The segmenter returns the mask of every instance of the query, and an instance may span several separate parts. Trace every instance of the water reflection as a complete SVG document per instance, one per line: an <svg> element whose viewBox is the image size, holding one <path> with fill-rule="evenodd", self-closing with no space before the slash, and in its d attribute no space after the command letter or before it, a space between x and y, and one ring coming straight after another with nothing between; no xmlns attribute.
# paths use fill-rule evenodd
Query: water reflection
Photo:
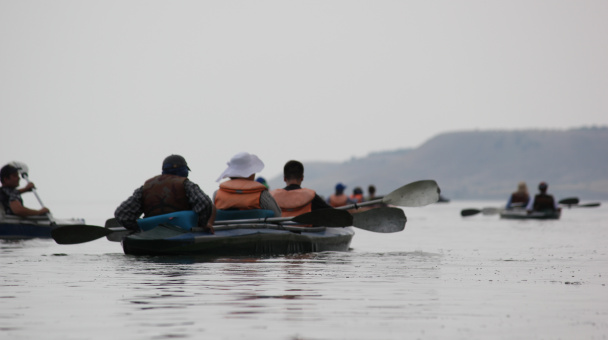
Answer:
<svg viewBox="0 0 608 340"><path fill-rule="evenodd" d="M402 233L387 235L358 233L351 251L268 257L208 257L174 256L139 257L124 255L117 244L101 240L81 245L61 246L48 239L0 243L0 305L0 330L6 339L64 338L101 339L112 337L135 339L207 338L212 339L395 339L410 338L433 339L456 338L601 338L606 332L607 301L605 297L608 229L600 222L608 219L606 212L586 220L580 215L551 224L525 226L496 219L454 220L462 206L456 207L438 219L433 206L408 213L411 226Z"/></svg>

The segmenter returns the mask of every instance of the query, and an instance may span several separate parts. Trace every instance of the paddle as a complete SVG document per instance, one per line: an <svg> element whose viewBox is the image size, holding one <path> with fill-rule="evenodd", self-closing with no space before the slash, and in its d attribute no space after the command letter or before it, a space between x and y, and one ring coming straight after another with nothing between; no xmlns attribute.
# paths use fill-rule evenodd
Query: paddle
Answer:
<svg viewBox="0 0 608 340"><path fill-rule="evenodd" d="M439 200L440 189L435 180L420 180L403 186L386 195L379 199L339 207L335 209L348 210L382 203L392 205L406 207L420 207L435 203Z"/></svg>
<svg viewBox="0 0 608 340"><path fill-rule="evenodd" d="M566 198L559 201L557 202L561 205L566 205L569 207L567 208L576 207L580 207L584 208L589 207L598 207L602 204L600 202L596 202L583 204L579 204L579 198L575 197L570 197L572 198Z"/></svg>
<svg viewBox="0 0 608 340"><path fill-rule="evenodd" d="M592 203L580 204L573 206L576 207L598 207L602 204L599 202L594 202Z"/></svg>
<svg viewBox="0 0 608 340"><path fill-rule="evenodd" d="M106 236L109 241L117 242L121 242L123 238L132 233L134 232L123 227L122 226L115 218L111 218L106 220L105 224L105 228L113 230L113 232L107 235Z"/></svg>
<svg viewBox="0 0 608 340"><path fill-rule="evenodd" d="M461 216L465 217L475 215L481 213L484 215L494 215L500 213L501 209L503 208L489 207L485 207L487 208L477 209L472 208L464 209L461 212Z"/></svg>
<svg viewBox="0 0 608 340"><path fill-rule="evenodd" d="M321 225L327 227L340 227L351 226L353 223L353 218L351 214L346 211L333 209L318 209L320 210L315 210L293 217L281 217L261 218L249 219L216 221L215 225L231 224L238 223L277 223L289 221L295 222L301 224Z"/></svg>
<svg viewBox="0 0 608 340"><path fill-rule="evenodd" d="M322 209L313 211L293 217L261 218L257 219L216 221L216 225L243 223L277 223L291 221L302 224L306 224L323 225L329 227L340 227L351 226L353 223L353 217L346 211L331 209ZM52 230L51 234L56 243L61 244L75 244L89 242L111 234L117 232L122 232L126 231L123 227L105 228L100 226L84 225L68 225L64 226L60 226ZM113 223L110 218L105 224Z"/></svg>
<svg viewBox="0 0 608 340"><path fill-rule="evenodd" d="M565 198L557 202L560 204L563 205L576 205L579 203L579 199L576 197L573 197L569 198Z"/></svg>
<svg viewBox="0 0 608 340"><path fill-rule="evenodd" d="M407 219L402 209L390 207L380 207L377 208L353 214L353 226L357 228L380 233L390 233L402 231L405 227Z"/></svg>
<svg viewBox="0 0 608 340"><path fill-rule="evenodd" d="M383 207L362 212L353 216L353 226L355 227L373 232L386 233L400 232L404 229L406 222L406 217L402 209ZM233 223L237 221L226 221L225 224L214 226L215 231L238 229L272 229L305 232L315 232L324 230L325 226L321 227L305 227L294 225L283 224L281 225L265 223ZM107 220L105 225L106 229L111 228L112 232L106 235L107 239L114 242L121 242L123 238L132 232L120 226L120 224L113 218Z"/></svg>
<svg viewBox="0 0 608 340"><path fill-rule="evenodd" d="M567 205L567 208L587 208L594 207L598 207L602 204L599 202L592 202L594 203L577 204Z"/></svg>
<svg viewBox="0 0 608 340"><path fill-rule="evenodd" d="M13 161L13 162L9 164L16 168L18 172L21 176L28 184L30 183L28 174L29 170L26 164L21 162ZM35 187L32 187L31 191L33 192L40 205L44 208L45 207L40 198ZM50 212L47 212L46 215L49 220L51 225L55 226L57 225L52 216Z"/></svg>
<svg viewBox="0 0 608 340"><path fill-rule="evenodd" d="M403 230L407 220L403 210L396 208L383 207L381 208L373 209L366 211L347 217L344 213L340 213L340 217L346 220L340 223L332 223L323 218L328 217L325 211L323 216L317 213L315 218L319 220L313 224L325 227L333 227L327 225L331 223L335 227L353 226L362 229L374 232L385 233L399 232ZM107 235L108 240L120 242L126 235L129 231L123 228L113 218L107 220L105 227L114 229L113 233ZM263 222L264 219L250 219L248 220L234 220L216 221L215 230L225 230L222 227L230 225L233 226L247 226L256 225L255 223ZM296 223L311 222L309 216L302 215L289 221ZM305 227L300 227L306 230L311 231L315 228ZM265 220L270 223L270 218ZM270 225L262 223L259 225ZM303 223L307 225L313 223ZM350 224L345 223L352 221Z"/></svg>

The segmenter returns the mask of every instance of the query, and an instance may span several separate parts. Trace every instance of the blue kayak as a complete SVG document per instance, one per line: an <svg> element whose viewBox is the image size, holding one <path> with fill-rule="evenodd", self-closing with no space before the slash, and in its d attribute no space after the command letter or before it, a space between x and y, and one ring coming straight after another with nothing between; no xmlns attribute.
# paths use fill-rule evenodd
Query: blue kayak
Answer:
<svg viewBox="0 0 608 340"><path fill-rule="evenodd" d="M45 216L19 217L20 216L7 215L2 212L0 215L0 239L9 240L20 240L38 238L51 238L51 230L56 227L52 225L49 219ZM84 224L84 219L59 219L55 221L57 225Z"/></svg>
<svg viewBox="0 0 608 340"><path fill-rule="evenodd" d="M236 255L240 256L281 255L300 253L331 251L348 251L354 232L353 227L337 228L313 227L300 227L263 224L257 225L230 225L216 227L215 235L205 232L189 232L180 227L168 224L162 224L150 230L127 236L121 241L125 254L140 255Z"/></svg>
<svg viewBox="0 0 608 340"><path fill-rule="evenodd" d="M183 211L141 219L137 221L142 232L125 236L122 240L122 244L125 254L140 255L232 255L258 256L263 255L279 255L314 252L331 251L348 251L354 232L353 227L337 228L315 227L305 227L287 223L271 223L266 221L272 219L272 211L260 210L238 211L218 211L216 222L237 220L258 219L263 222L234 223L215 226L215 234L202 231L196 231L198 217L193 211Z"/></svg>

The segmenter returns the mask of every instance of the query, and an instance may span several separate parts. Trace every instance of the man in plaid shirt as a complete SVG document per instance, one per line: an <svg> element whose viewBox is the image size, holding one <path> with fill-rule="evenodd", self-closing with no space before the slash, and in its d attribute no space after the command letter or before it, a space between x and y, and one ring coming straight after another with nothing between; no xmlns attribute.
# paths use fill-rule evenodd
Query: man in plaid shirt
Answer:
<svg viewBox="0 0 608 340"><path fill-rule="evenodd" d="M162 168L162 174L147 180L144 185L134 191L133 195L123 202L115 211L115 219L128 230L140 231L136 221L143 213L145 218L184 210L192 210L199 215L198 226L209 232L214 233L213 224L215 220L216 209L211 199L194 183L187 178L190 170L184 158L178 155L172 155L165 158Z"/></svg>

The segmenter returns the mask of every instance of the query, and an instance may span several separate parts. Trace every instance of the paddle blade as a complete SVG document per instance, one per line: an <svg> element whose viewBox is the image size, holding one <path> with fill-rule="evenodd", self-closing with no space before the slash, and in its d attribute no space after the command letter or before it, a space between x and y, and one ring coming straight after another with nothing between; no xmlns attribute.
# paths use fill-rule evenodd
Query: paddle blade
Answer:
<svg viewBox="0 0 608 340"><path fill-rule="evenodd" d="M390 233L402 231L405 227L407 219L402 209L390 207L381 207L353 214L353 226L362 229L374 232L383 233Z"/></svg>
<svg viewBox="0 0 608 340"><path fill-rule="evenodd" d="M572 198L566 198L559 201L558 202L559 204L566 205L575 205L579 203L579 198L575 197L570 197Z"/></svg>
<svg viewBox="0 0 608 340"><path fill-rule="evenodd" d="M475 215L481 212L481 210L477 209L463 209L461 212L461 216L465 217Z"/></svg>
<svg viewBox="0 0 608 340"><path fill-rule="evenodd" d="M602 204L599 202L593 202L595 203L590 203L577 205L577 207L598 207Z"/></svg>
<svg viewBox="0 0 608 340"><path fill-rule="evenodd" d="M108 234L105 238L109 241L116 242L120 242L127 236L133 233L133 231L125 229L115 218L111 218L106 220L105 224L105 228L111 229L112 233Z"/></svg>
<svg viewBox="0 0 608 340"><path fill-rule="evenodd" d="M398 189L383 197L382 202L388 204L405 207L420 207L435 203L439 200L439 196L440 190L437 184L434 180L422 180L420 181L412 182Z"/></svg>
<svg viewBox="0 0 608 340"><path fill-rule="evenodd" d="M77 244L92 241L100 238L112 233L112 231L103 227L88 225L63 225L51 230L51 235L57 244Z"/></svg>
<svg viewBox="0 0 608 340"><path fill-rule="evenodd" d="M319 209L321 210L316 210L303 214L297 216L291 219L293 221L297 223L304 224L308 224L320 226L333 227L344 227L353 225L353 218L351 214L344 210L330 209Z"/></svg>

